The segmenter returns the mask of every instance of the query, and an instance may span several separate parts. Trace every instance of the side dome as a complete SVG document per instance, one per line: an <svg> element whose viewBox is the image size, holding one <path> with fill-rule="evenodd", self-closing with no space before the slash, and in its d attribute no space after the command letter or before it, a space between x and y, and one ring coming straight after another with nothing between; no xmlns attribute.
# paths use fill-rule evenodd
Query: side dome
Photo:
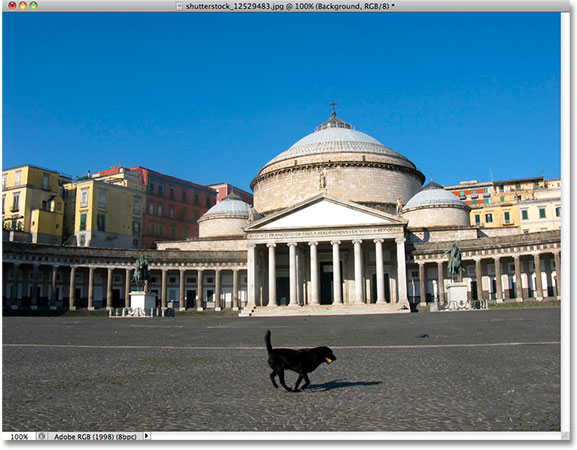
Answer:
<svg viewBox="0 0 577 450"><path fill-rule="evenodd" d="M431 182L425 186L406 203L402 210L402 216L409 221L408 228L418 228L440 226L470 226L470 217L469 215L470 207L453 194L447 191L440 185L434 182Z"/></svg>
<svg viewBox="0 0 577 450"><path fill-rule="evenodd" d="M404 203L421 188L425 178L415 165L404 156L392 149L383 145L376 139L355 129L349 124L337 118L333 111L333 116L321 125L312 133L299 140L287 150L275 157L262 168L251 184L254 195L254 207L264 215L289 207L323 192L335 198L361 204L388 212L394 213L396 209L396 202L399 197Z"/></svg>
<svg viewBox="0 0 577 450"><path fill-rule="evenodd" d="M238 195L231 193L220 202L211 207L205 214L198 219L199 227L199 238L214 237L237 236L244 236L243 228L247 225L250 213L250 205L241 200Z"/></svg>

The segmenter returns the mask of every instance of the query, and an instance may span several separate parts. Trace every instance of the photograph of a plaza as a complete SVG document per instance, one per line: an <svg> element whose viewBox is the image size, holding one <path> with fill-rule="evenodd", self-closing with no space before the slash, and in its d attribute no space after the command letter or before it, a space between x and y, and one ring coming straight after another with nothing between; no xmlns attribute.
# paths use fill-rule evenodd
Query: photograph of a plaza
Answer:
<svg viewBox="0 0 577 450"><path fill-rule="evenodd" d="M568 297L562 289L562 217L570 210L562 191L562 21L560 13L235 14L79 13L3 13L2 274L2 432L187 432L199 439L212 433L270 434L270 439L312 432L337 440L340 432L372 432L375 440L399 432L524 432L533 439L558 439L562 430L562 325ZM270 329L272 348L330 347L335 356L315 365L304 389L292 389L300 373L284 371L289 390L277 387L264 336Z"/></svg>

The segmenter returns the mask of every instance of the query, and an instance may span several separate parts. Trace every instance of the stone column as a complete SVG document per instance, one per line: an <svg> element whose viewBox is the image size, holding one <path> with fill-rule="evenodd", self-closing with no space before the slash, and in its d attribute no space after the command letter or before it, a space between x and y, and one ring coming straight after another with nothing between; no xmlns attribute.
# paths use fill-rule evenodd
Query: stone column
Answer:
<svg viewBox="0 0 577 450"><path fill-rule="evenodd" d="M107 268L107 296L106 309L109 310L112 308L112 275L113 269L111 268Z"/></svg>
<svg viewBox="0 0 577 450"><path fill-rule="evenodd" d="M554 254L555 267L556 275L557 298L557 300L560 300L561 296L561 261L560 252L556 251Z"/></svg>
<svg viewBox="0 0 577 450"><path fill-rule="evenodd" d="M502 287L501 260L502 259L498 256L494 258L495 265L496 293L496 302L498 303L502 303L504 299L504 297Z"/></svg>
<svg viewBox="0 0 577 450"><path fill-rule="evenodd" d="M69 295L69 309L70 311L74 311L76 310L75 301L75 282L76 270L76 266L71 266L70 276Z"/></svg>
<svg viewBox="0 0 577 450"><path fill-rule="evenodd" d="M253 309L256 305L256 294L255 290L256 272L256 244L248 244L247 249L247 300L246 309Z"/></svg>
<svg viewBox="0 0 577 450"><path fill-rule="evenodd" d="M340 253L339 249L340 241L331 241L332 248L333 254L333 293L334 297L333 300L333 304L343 304L341 292L341 285L340 260Z"/></svg>
<svg viewBox="0 0 577 450"><path fill-rule="evenodd" d="M536 292L535 297L536 301L543 301L543 289L541 269L540 254L535 252L534 256L534 260L536 280Z"/></svg>
<svg viewBox="0 0 577 450"><path fill-rule="evenodd" d="M203 305L203 270L199 269L198 271L197 278L197 301L196 310L198 311L202 311L204 310Z"/></svg>
<svg viewBox="0 0 577 450"><path fill-rule="evenodd" d="M474 259L475 263L475 267L477 286L477 294L478 300L482 300L483 298L482 276L481 258L478 257Z"/></svg>
<svg viewBox="0 0 577 450"><path fill-rule="evenodd" d="M181 268L179 270L179 310L181 311L185 311L186 309L185 286L185 269Z"/></svg>
<svg viewBox="0 0 577 450"><path fill-rule="evenodd" d="M57 293L57 270L59 266L57 265L53 265L52 268L51 287L51 291L49 299L50 301L50 305L49 306L51 310L53 310L57 309L58 296Z"/></svg>
<svg viewBox="0 0 577 450"><path fill-rule="evenodd" d="M395 240L397 244L397 261L398 283L398 288L399 296L398 303L403 305L409 308L409 304L407 294L406 268L405 249L405 237L397 238ZM443 291L442 289L439 289L439 293Z"/></svg>
<svg viewBox="0 0 577 450"><path fill-rule="evenodd" d="M274 243L267 244L269 257L268 262L268 279L269 291L268 306L271 307L277 306L277 300L276 277L276 254L275 250L276 244Z"/></svg>
<svg viewBox="0 0 577 450"><path fill-rule="evenodd" d="M12 306L16 306L17 308L18 302L18 276L19 266L21 266L17 263L13 263L13 275L12 277L13 281L10 295Z"/></svg>
<svg viewBox="0 0 577 450"><path fill-rule="evenodd" d="M364 303L363 292L364 292L363 285L363 268L362 249L361 245L363 240L353 240L354 250L354 262L355 284L355 297L353 303L358 304Z"/></svg>
<svg viewBox="0 0 577 450"><path fill-rule="evenodd" d="M94 309L94 274L95 268L93 267L89 267L88 293L88 304L87 309L91 311L95 310Z"/></svg>
<svg viewBox="0 0 577 450"><path fill-rule="evenodd" d="M319 283L319 272L318 255L317 251L318 247L318 242L309 242L308 244L310 248L310 259L311 293L311 305L320 305L319 296L319 292L320 288Z"/></svg>
<svg viewBox="0 0 577 450"><path fill-rule="evenodd" d="M233 273L233 282L232 303L232 309L235 311L239 310L239 306L238 285L238 280L239 270L234 268Z"/></svg>
<svg viewBox="0 0 577 450"><path fill-rule="evenodd" d="M515 274L516 286L516 301L519 302L523 302L523 291L521 274L520 261L520 255L514 255Z"/></svg>
<svg viewBox="0 0 577 450"><path fill-rule="evenodd" d="M130 306L130 293L131 269L126 267L125 272L125 308L129 308Z"/></svg>
<svg viewBox="0 0 577 450"><path fill-rule="evenodd" d="M438 289L439 303L444 305L445 301L444 280L444 278L443 261L438 261L437 263L438 275Z"/></svg>
<svg viewBox="0 0 577 450"><path fill-rule="evenodd" d="M34 265L33 263L33 271L31 293L31 304L30 309L33 310L37 310L38 308L37 301L38 303L38 291L37 293L39 265L35 263Z"/></svg>
<svg viewBox="0 0 577 450"><path fill-rule="evenodd" d="M167 275L168 269L166 268L162 268L161 271L162 275L161 280L161 308L166 308L167 306Z"/></svg>
<svg viewBox="0 0 577 450"><path fill-rule="evenodd" d="M420 299L420 303L424 305L426 305L427 301L426 294L426 278L425 263L424 261L420 261L418 262L419 266L419 281Z"/></svg>
<svg viewBox="0 0 577 450"><path fill-rule="evenodd" d="M290 297L289 306L298 306L297 298L296 259L296 247L298 244L293 242L287 244L289 248L289 280L290 292L289 299Z"/></svg>
<svg viewBox="0 0 577 450"><path fill-rule="evenodd" d="M222 311L221 304L221 269L216 269L215 272L215 311Z"/></svg>
<svg viewBox="0 0 577 450"><path fill-rule="evenodd" d="M383 255L383 249L382 245L384 240L382 239L374 239L376 254L376 273L377 295L377 299L376 303L385 303L385 291L384 278Z"/></svg>

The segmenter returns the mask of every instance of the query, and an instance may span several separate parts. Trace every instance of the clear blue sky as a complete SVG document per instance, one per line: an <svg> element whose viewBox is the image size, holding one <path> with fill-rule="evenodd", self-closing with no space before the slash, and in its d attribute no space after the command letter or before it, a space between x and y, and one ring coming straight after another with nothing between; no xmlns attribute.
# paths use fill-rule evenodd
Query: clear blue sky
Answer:
<svg viewBox="0 0 577 450"><path fill-rule="evenodd" d="M263 165L330 117L330 101L336 99L338 117L409 158L428 178L445 185L468 179L497 180L537 176L560 177L560 14L460 14L368 14L240 14L131 13L111 14L3 13L3 168L29 163L77 176L122 164L127 167L138 165L201 184L228 182L245 189Z"/></svg>

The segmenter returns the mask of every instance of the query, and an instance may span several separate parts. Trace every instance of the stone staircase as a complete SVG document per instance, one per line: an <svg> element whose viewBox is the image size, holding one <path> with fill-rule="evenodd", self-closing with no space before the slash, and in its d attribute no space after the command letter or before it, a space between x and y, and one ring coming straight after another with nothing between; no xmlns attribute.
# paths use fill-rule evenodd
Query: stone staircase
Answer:
<svg viewBox="0 0 577 450"><path fill-rule="evenodd" d="M402 309L402 306L397 303L387 303L383 304L353 304L339 305L293 306L275 306L271 307L267 306L261 307L245 308L240 312L239 317L268 317L291 316L313 316L336 315L356 315L379 314L410 313L410 309Z"/></svg>

